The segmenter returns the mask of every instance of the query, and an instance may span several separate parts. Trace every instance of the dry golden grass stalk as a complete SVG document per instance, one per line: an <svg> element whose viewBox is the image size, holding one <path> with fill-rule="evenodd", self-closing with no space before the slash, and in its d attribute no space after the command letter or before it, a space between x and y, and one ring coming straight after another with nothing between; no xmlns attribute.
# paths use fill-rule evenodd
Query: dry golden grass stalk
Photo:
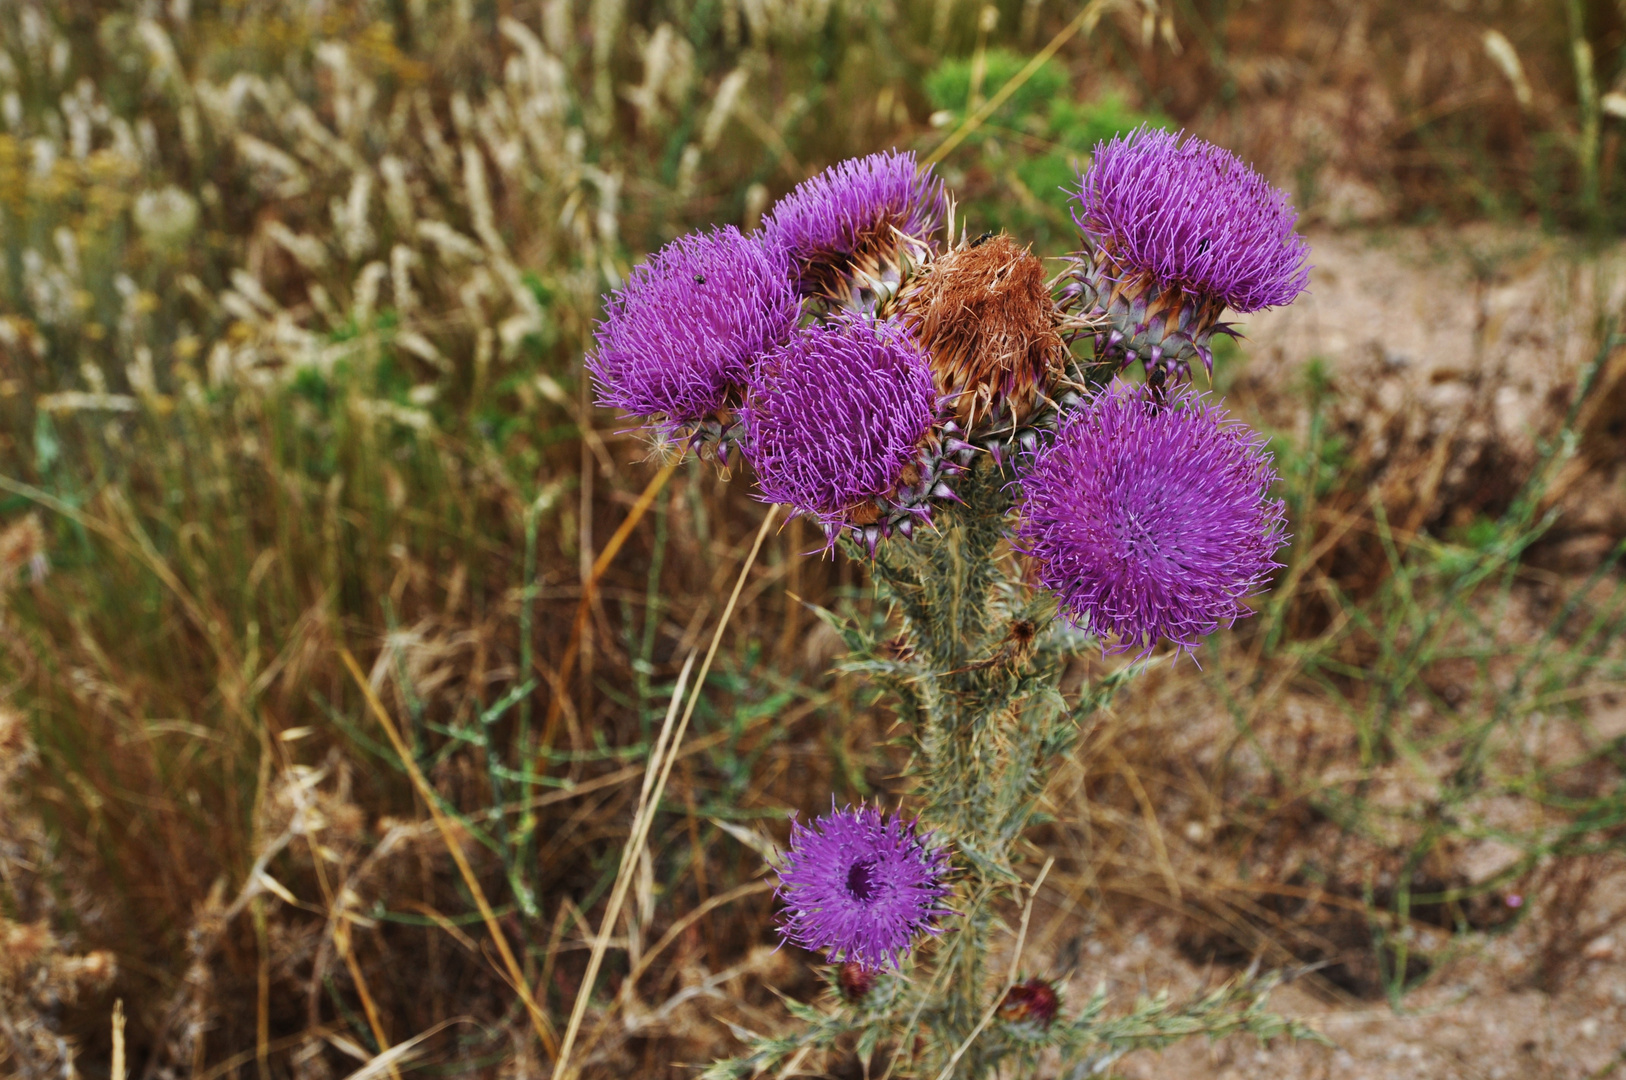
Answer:
<svg viewBox="0 0 1626 1080"><path fill-rule="evenodd" d="M585 1013L597 972L631 880L631 870L637 863L637 855L643 848L674 763L725 631L779 508L775 504L765 515L710 642L695 685L667 750L661 750L677 704L683 697L684 683L693 655L686 662L671 701L656 752L651 755L632 835L624 849L616 883L574 1005L555 1073L564 1080L576 1075L568 1070L571 1049Z"/></svg>
<svg viewBox="0 0 1626 1080"><path fill-rule="evenodd" d="M439 798L424 776L414 757L353 656L346 647L340 646L340 657L402 762L430 813L447 849L475 901L488 932L502 960L512 987L525 1006L537 1035L550 1059L558 1055L558 1042L550 1021L537 1003L507 939L449 821L441 807Z"/></svg>
<svg viewBox="0 0 1626 1080"><path fill-rule="evenodd" d="M539 742L537 769L539 776L546 771L546 753L551 750L557 724L566 705L563 689L568 687L599 583L640 521L682 463L681 456L674 456L648 483L610 539L595 559L586 579L568 640L553 681L555 686Z"/></svg>

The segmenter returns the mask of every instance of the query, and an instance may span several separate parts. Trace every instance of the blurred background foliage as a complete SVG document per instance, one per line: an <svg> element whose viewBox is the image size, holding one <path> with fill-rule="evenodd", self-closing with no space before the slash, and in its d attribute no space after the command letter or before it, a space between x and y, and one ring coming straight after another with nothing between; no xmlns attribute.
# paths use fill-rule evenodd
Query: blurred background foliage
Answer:
<svg viewBox="0 0 1626 1080"><path fill-rule="evenodd" d="M830 161L895 145L929 152L1066 27L1078 30L941 164L968 232L1005 228L1052 256L1072 246L1067 194L1096 141L1143 124L1191 129L1232 148L1291 191L1311 227L1485 220L1533 224L1581 245L1610 243L1626 222L1619 138L1626 109L1626 21L1616 4L1509 0L1122 0L1085 9L1038 0L355 0L11 0L0 12L0 752L0 1072L108 1075L110 1002L125 1000L131 1067L142 1076L333 1076L423 1031L421 1068L534 1076L577 993L589 937L620 858L641 763L684 656L707 636L764 508L692 460L667 480L624 420L594 410L580 364L601 299L635 261L681 231L715 222L753 227L774 198ZM1246 776L1223 759L1201 813L1170 795L1227 857L1327 898L1325 927L1282 905L1179 889L1132 772L1078 773L1056 825L1075 861L1058 872L1102 911L1153 889L1191 917L1193 956L1335 962L1345 992L1398 998L1430 965L1408 927L1423 907L1445 939L1503 925L1500 889L1572 902L1622 840L1620 746L1584 738L1559 761L1515 729L1535 711L1585 724L1564 686L1616 677L1620 605L1609 567L1555 590L1530 638L1512 638L1481 603L1506 602L1548 520L1535 484L1564 462L1564 437L1447 535L1384 531L1357 437L1325 421L1313 370L1304 426L1277 439L1299 536L1285 583L1214 674L1148 693L1209 697L1266 763ZM790 809L905 789L887 730L855 681L825 677L837 647L801 600L865 607L863 568L799 557L814 544L794 522L767 542L700 709L595 1003L590 1067L647 1074L733 1045L700 1005L761 1031L782 1015L767 985L806 997L819 983L773 942L759 851ZM457 830L443 837L339 656L353 650ZM1285 686L1334 702L1325 749L1269 742ZM1491 835L1517 853L1496 875L1469 882L1435 866L1449 845ZM1114 722L1086 744L1153 773L1171 768L1157 738ZM1541 803L1546 824L1474 822L1472 801L1485 792ZM1350 863L1387 868L1376 886L1344 866L1287 859L1287 833L1324 847L1330 829ZM492 951L493 932L511 942L540 1015L530 1019ZM1429 781L1372 806L1381 771L1425 761ZM1606 398L1622 383L1603 327L1595 382ZM453 843L472 861L492 919L447 855ZM1566 428L1608 439L1614 412L1594 409ZM1509 691L1529 640L1560 641ZM1554 935L1553 970L1586 941ZM1357 746L1365 774L1331 777Z"/></svg>

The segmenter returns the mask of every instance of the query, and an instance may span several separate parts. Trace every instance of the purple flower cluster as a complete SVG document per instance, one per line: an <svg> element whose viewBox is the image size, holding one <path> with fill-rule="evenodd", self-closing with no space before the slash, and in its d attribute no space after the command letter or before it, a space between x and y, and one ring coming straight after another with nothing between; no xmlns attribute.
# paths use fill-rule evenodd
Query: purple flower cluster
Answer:
<svg viewBox="0 0 1626 1080"><path fill-rule="evenodd" d="M1242 601L1263 585L1277 564L1273 556L1286 541L1283 503L1268 496L1275 474L1261 438L1190 388L1175 392L1161 405L1139 390L1116 383L1064 419L1054 439L1032 454L1022 477L1018 546L1037 561L1041 583L1056 594L1061 614L1103 636L1117 635L1119 650L1138 646L1145 655L1163 638L1190 652L1207 633L1248 613Z"/></svg>
<svg viewBox="0 0 1626 1080"><path fill-rule="evenodd" d="M1205 343L1225 305L1244 311L1291 301L1304 288L1306 249L1287 198L1230 153L1194 138L1143 129L1100 146L1078 196L1086 251L1074 270L1073 298L1104 317L1097 354L1146 359L1155 387L1149 396L1115 387L1080 405L1049 363L1033 366L1032 416L1011 411L1008 444L1039 447L1016 461L1023 492L1017 541L1034 558L1064 615L1127 647L1149 650L1165 637L1187 651L1209 631L1246 614L1243 600L1265 582L1284 538L1282 505L1267 496L1274 474L1257 438L1203 398L1164 383L1171 369L1209 354ZM1005 356L963 325L990 286L972 274L925 335L911 321L889 318L886 297L851 307L831 305L847 280L886 265L904 276L902 297L917 296L921 281L959 282L945 268L982 257L1002 283L1010 270L993 245L965 245L922 266L888 263L885 245L936 230L947 211L943 187L907 153L890 152L841 163L803 183L776 205L760 235L725 228L679 238L637 269L610 299L588 365L602 403L648 417L665 433L737 442L754 469L761 498L817 519L832 542L849 529L871 547L893 530L909 535L938 501L955 499L953 483L977 451L947 414L933 375L934 362L978 371ZM1054 326L1054 301L1041 277L1023 296L1025 325ZM810 274L824 274L823 303L801 304Z"/></svg>
<svg viewBox="0 0 1626 1080"><path fill-rule="evenodd" d="M763 225L767 240L782 247L799 266L804 284L815 283L822 273L847 269L847 264L874 258L879 250L897 245L897 232L921 241L941 228L948 209L944 189L929 169L920 169L912 152L891 151L843 161L798 185L772 208Z"/></svg>
<svg viewBox="0 0 1626 1080"><path fill-rule="evenodd" d="M1161 289L1178 289L1192 295L1216 298L1241 313L1291 303L1308 283L1307 242L1294 231L1297 216L1286 195L1228 151L1200 139L1144 128L1097 146L1091 166L1082 179L1075 223L1097 246L1105 247L1122 272L1149 274Z"/></svg>
<svg viewBox="0 0 1626 1080"><path fill-rule="evenodd" d="M833 961L850 961L869 971L896 966L920 933L938 933L937 921L953 913L942 904L949 891L947 853L930 843L930 834L919 832L914 823L867 806L835 810L806 826L792 819L790 847L780 877L779 897L786 907L780 932L784 940L827 955Z"/></svg>
<svg viewBox="0 0 1626 1080"><path fill-rule="evenodd" d="M1265 584L1286 539L1284 505L1269 494L1276 473L1260 438L1197 392L1169 380L1212 358L1208 345L1226 306L1242 312L1291 302L1307 285L1306 249L1288 199L1230 153L1200 140L1143 129L1100 146L1080 186L1077 219L1085 245L1067 273L1060 304L1039 262L1007 236L939 251L931 239L949 213L944 187L907 152L847 160L801 184L775 206L757 235L726 228L680 238L661 250L610 297L587 365L601 404L649 418L657 429L704 445L738 446L755 472L760 497L816 519L832 543L848 529L874 552L881 536L911 533L971 468L1000 484L1013 466L1020 489L1013 537L1066 618L1098 634L1105 647L1149 653L1164 639L1189 653L1204 635L1249 613L1244 601ZM911 820L867 806L832 808L830 814L793 827L779 887L782 938L849 965L839 983L850 1002L869 994L875 971L898 966L917 940L949 917L948 851ZM1096 333L1096 360L1145 361L1149 387L1116 384L1087 396L1064 334ZM1009 1031L1040 1039L1060 1007L1055 986L1033 978L1006 993L999 1011Z"/></svg>
<svg viewBox="0 0 1626 1080"><path fill-rule="evenodd" d="M680 237L632 271L624 287L612 294L596 333L596 349L586 362L601 405L656 419L657 426L669 434L707 421L721 411L737 408L757 357L792 336L801 311L786 255L776 246L726 228Z"/></svg>
<svg viewBox="0 0 1626 1080"><path fill-rule="evenodd" d="M836 529L849 522L853 509L894 493L919 460L921 449L938 415L938 400L929 366L917 343L899 324L854 315L842 315L804 329L762 359L742 414L745 450L764 500L785 504Z"/></svg>

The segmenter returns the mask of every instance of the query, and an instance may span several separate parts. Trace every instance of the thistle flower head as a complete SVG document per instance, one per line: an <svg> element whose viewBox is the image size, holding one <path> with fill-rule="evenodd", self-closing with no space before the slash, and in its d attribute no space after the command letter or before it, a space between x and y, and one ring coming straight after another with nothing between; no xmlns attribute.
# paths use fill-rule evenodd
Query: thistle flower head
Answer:
<svg viewBox="0 0 1626 1080"><path fill-rule="evenodd" d="M631 272L625 285L610 296L595 335L596 348L586 361L600 404L654 419L667 434L700 424L738 406L755 358L792 335L801 310L784 253L773 245L728 227L678 238Z"/></svg>
<svg viewBox="0 0 1626 1080"><path fill-rule="evenodd" d="M1119 650L1138 645L1144 656L1163 638L1190 652L1204 635L1249 613L1242 601L1265 584L1285 539L1283 503L1267 494L1276 476L1262 439L1188 387L1170 393L1162 404L1118 382L1066 417L1053 439L1030 456L1022 480L1018 547L1036 560L1041 583L1056 594L1061 614L1103 636L1116 635Z"/></svg>
<svg viewBox="0 0 1626 1080"><path fill-rule="evenodd" d="M939 392L953 396L956 418L970 430L991 417L1021 422L1032 409L1036 393L1046 384L1065 351L1057 326L1057 312L1041 261L1004 233L953 249L930 262L901 294L901 316L928 352Z"/></svg>
<svg viewBox="0 0 1626 1080"><path fill-rule="evenodd" d="M937 398L925 357L908 333L898 324L841 314L827 322L806 328L760 361L742 414L746 452L755 470L762 497L818 519L832 535L843 525L867 525L878 519L874 504L912 483L918 484L921 455L937 414Z"/></svg>
<svg viewBox="0 0 1626 1080"><path fill-rule="evenodd" d="M1298 217L1287 196L1230 152L1200 139L1144 127L1097 146L1091 166L1082 178L1074 220L1090 242L1106 250L1122 277L1147 276L1162 290L1179 290L1195 297L1212 298L1241 313L1289 303L1308 285L1307 242L1293 230Z"/></svg>
<svg viewBox="0 0 1626 1080"><path fill-rule="evenodd" d="M868 971L897 966L918 935L939 933L938 920L952 913L941 903L949 891L947 853L930 845L930 837L900 816L888 816L871 806L835 810L808 826L792 821L790 844L778 894L786 908L779 932L785 940L825 954L833 961L849 961Z"/></svg>
<svg viewBox="0 0 1626 1080"><path fill-rule="evenodd" d="M804 295L844 296L843 282L856 270L875 275L881 273L883 264L894 260L900 244L899 233L922 243L942 225L948 207L943 187L928 168L919 170L913 152L890 151L842 161L799 185L772 207L763 227L769 240L783 247L795 263Z"/></svg>

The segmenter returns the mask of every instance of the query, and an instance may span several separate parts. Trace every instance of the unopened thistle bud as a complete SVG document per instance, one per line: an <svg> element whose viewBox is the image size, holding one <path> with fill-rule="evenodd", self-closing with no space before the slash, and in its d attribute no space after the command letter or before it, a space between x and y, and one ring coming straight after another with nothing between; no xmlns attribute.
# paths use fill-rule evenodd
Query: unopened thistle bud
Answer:
<svg viewBox="0 0 1626 1080"><path fill-rule="evenodd" d="M839 966L837 973L837 985L842 998L851 1004L858 1004L866 998L874 987L877 973L864 967L855 961L847 961Z"/></svg>
<svg viewBox="0 0 1626 1080"><path fill-rule="evenodd" d="M842 313L823 323L808 327L761 360L743 413L745 451L754 469L762 498L818 520L832 545L847 528L873 548L878 539L896 530L907 535L929 516L931 499L954 497L946 482L960 467L942 456L934 428L940 404L925 358L915 341L899 324Z"/></svg>
<svg viewBox="0 0 1626 1080"><path fill-rule="evenodd" d="M792 336L801 311L785 253L760 238L743 236L731 226L680 237L631 272L625 285L610 296L586 366L597 388L597 402L648 419L661 434L717 438L729 433L757 357Z"/></svg>
<svg viewBox="0 0 1626 1080"><path fill-rule="evenodd" d="M1297 215L1286 195L1228 151L1200 139L1144 128L1098 146L1080 187L1074 219L1084 238L1064 300L1075 314L1097 322L1096 357L1126 365L1140 358L1149 374L1160 367L1188 377L1190 361L1198 357L1212 373L1211 335L1232 330L1218 321L1226 308L1245 313L1289 303L1303 291L1308 281L1307 242L1294 231Z"/></svg>
<svg viewBox="0 0 1626 1080"><path fill-rule="evenodd" d="M1285 540L1283 503L1268 494L1276 476L1261 438L1187 385L1158 403L1145 391L1117 383L1066 416L1055 435L1024 462L1016 546L1037 561L1039 580L1056 595L1061 615L1103 637L1117 637L1115 651L1137 647L1144 656L1163 638L1185 651L1194 650L1203 636L1250 613L1243 601L1266 583Z"/></svg>
<svg viewBox="0 0 1626 1080"><path fill-rule="evenodd" d="M1037 1032L1041 1032L1049 1027L1057 1015L1060 1007L1060 997L1054 985L1041 977L1033 977L1011 987L999 1007L998 1012L1000 1019L1011 1025Z"/></svg>
<svg viewBox="0 0 1626 1080"><path fill-rule="evenodd" d="M784 249L793 260L801 292L845 306L857 296L886 296L895 290L914 254L929 251L948 211L943 187L928 168L920 169L912 152L891 151L843 161L802 183L773 206L763 224L764 236Z"/></svg>
<svg viewBox="0 0 1626 1080"><path fill-rule="evenodd" d="M955 417L974 439L984 429L1013 428L1025 422L1044 402L1043 392L1062 365L1066 352L1057 328L1058 313L1047 284L1042 262L1004 233L972 243L963 244L931 261L910 281L900 296L899 313L928 353L939 393L952 396Z"/></svg>

